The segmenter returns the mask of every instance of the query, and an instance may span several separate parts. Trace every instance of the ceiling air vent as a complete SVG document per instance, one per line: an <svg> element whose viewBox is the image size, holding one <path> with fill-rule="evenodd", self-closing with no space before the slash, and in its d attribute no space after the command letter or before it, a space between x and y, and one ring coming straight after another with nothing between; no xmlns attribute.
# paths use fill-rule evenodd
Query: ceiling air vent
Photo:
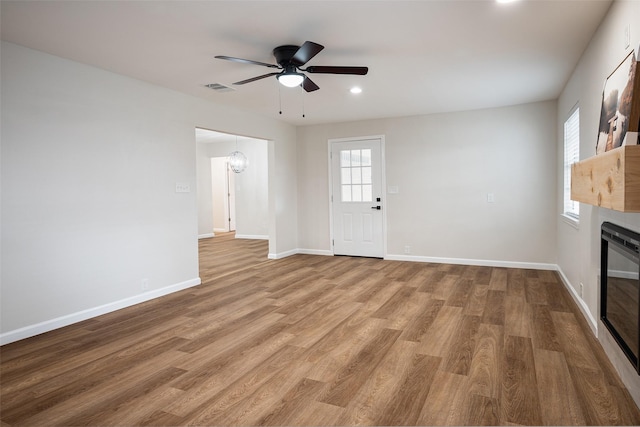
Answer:
<svg viewBox="0 0 640 427"><path fill-rule="evenodd" d="M235 89L231 87L218 83L213 83L205 85L205 87L212 89L218 92L227 92L234 91Z"/></svg>

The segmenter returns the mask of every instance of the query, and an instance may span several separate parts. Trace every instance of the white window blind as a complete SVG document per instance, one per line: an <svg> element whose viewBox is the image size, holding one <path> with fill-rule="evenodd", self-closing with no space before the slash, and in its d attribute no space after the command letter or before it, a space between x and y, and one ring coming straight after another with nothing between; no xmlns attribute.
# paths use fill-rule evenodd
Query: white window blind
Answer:
<svg viewBox="0 0 640 427"><path fill-rule="evenodd" d="M579 110L577 107L564 123L564 213L565 215L575 219L579 219L579 203L575 201L571 200L571 165L579 160Z"/></svg>

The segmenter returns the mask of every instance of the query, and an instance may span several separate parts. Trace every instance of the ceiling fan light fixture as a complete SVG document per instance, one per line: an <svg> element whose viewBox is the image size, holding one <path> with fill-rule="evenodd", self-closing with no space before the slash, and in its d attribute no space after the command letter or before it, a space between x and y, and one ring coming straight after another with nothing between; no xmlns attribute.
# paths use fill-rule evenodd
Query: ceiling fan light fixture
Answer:
<svg viewBox="0 0 640 427"><path fill-rule="evenodd" d="M283 85L287 87L295 87L301 85L304 80L304 75L299 73L284 73L286 74L281 74L277 76L278 81Z"/></svg>

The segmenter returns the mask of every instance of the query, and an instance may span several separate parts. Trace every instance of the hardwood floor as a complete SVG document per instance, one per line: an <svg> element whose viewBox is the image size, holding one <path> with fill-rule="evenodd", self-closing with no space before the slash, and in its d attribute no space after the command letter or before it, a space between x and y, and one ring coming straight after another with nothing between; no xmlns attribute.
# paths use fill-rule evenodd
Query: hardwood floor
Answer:
<svg viewBox="0 0 640 427"><path fill-rule="evenodd" d="M376 259L298 255L279 260L267 260L267 242L235 239L228 235L200 241L202 285L16 343L1 347L1 425L528 425L639 425L640 413L554 272L544 271L384 261Z"/></svg>

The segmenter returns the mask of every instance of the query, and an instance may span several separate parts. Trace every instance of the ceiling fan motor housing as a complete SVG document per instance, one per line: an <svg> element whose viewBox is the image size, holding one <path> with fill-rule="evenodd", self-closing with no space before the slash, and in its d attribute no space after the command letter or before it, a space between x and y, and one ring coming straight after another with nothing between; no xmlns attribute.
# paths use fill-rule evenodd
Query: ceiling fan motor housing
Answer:
<svg viewBox="0 0 640 427"><path fill-rule="evenodd" d="M273 50L273 54L275 58L277 63L288 72L288 66L294 64L290 64L292 58L295 54L300 48L299 46L291 45L285 45L277 47ZM293 72L295 72L295 66L293 66Z"/></svg>

